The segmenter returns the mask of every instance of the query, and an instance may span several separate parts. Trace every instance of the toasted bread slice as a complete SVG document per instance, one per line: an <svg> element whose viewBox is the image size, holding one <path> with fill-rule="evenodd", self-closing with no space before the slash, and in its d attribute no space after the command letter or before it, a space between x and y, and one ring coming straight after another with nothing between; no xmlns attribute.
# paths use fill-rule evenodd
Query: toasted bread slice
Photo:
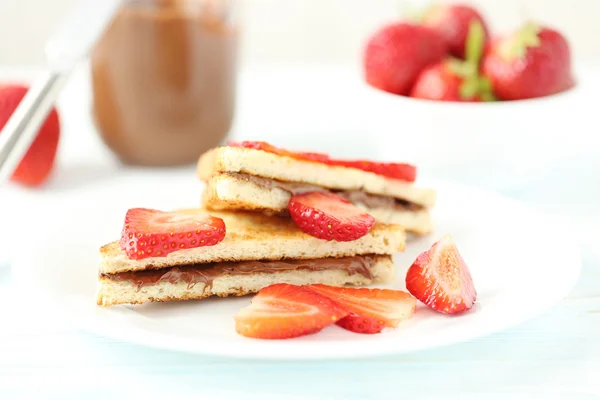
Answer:
<svg viewBox="0 0 600 400"><path fill-rule="evenodd" d="M236 173L218 173L211 176L202 195L202 206L214 210L238 210L261 211L270 214L280 214L285 213L292 194L286 185L281 186L262 178ZM370 207L363 202L355 201L354 204L368 212L379 221L383 223L401 225L409 232L421 235L429 234L433 229L432 219L429 210L423 207L413 207L392 206L386 207L380 206ZM314 187L315 190L325 190L319 187ZM307 187L300 190L311 190Z"/></svg>
<svg viewBox="0 0 600 400"><path fill-rule="evenodd" d="M99 269L101 273L111 274L129 271L136 271L202 263L229 261L293 259L310 259L330 257L340 257L370 254L391 254L405 250L405 232L402 226L376 223L368 234L357 240L349 242L328 241L315 238L302 232L290 218L264 215L260 213L244 212L209 211L202 209L190 209L185 212L205 212L223 219L226 225L226 237L216 245L182 250L168 254L166 257L152 257L139 260L129 259L116 240L100 248L101 261Z"/></svg>
<svg viewBox="0 0 600 400"><path fill-rule="evenodd" d="M208 181L213 174L221 172L238 172L281 181L303 183L315 185L330 189L345 190L363 190L368 193L399 198L428 208L434 206L436 201L436 192L432 189L416 187L413 183L387 178L383 176L357 169L339 166L331 166L321 163L301 160L264 151L246 148L225 146L212 149L202 155L199 159L197 166L197 173L200 180Z"/></svg>
<svg viewBox="0 0 600 400"><path fill-rule="evenodd" d="M141 286L133 280L119 279L109 275L100 275L97 291L97 304L103 306L110 306L120 304L140 304L150 302L157 302L199 299L215 296L240 296L257 292L263 288L276 283L287 283L301 285L319 283L335 286L354 285L367 285L375 283L386 283L392 281L395 277L394 266L390 256L375 256L369 267L369 277L359 273L352 273L342 269L314 270L300 269L263 273L241 274L224 274L216 277L209 283L199 282L192 285L184 281L173 281L169 279L160 280ZM134 274L144 274L147 272L135 272Z"/></svg>

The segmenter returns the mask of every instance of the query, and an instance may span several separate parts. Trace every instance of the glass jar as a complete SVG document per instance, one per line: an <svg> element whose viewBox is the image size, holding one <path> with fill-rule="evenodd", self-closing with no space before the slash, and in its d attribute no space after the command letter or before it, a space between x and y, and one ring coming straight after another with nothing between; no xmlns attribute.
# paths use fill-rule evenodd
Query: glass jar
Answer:
<svg viewBox="0 0 600 400"><path fill-rule="evenodd" d="M233 21L233 0L128 0L124 5L93 51L91 57L93 100L93 114L98 129L105 143L126 164L157 166L181 165L196 162L201 153L221 143L228 134L234 114L238 30Z"/></svg>

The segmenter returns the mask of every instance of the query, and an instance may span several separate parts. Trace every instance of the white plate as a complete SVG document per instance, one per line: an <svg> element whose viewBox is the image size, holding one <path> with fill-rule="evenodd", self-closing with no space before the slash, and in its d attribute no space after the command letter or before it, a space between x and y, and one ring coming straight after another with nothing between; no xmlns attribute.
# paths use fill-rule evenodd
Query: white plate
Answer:
<svg viewBox="0 0 600 400"><path fill-rule="evenodd" d="M236 335L233 315L250 301L250 297L102 308L95 306L95 288L98 246L119 237L124 212L128 207L141 206L164 208L196 206L201 188L191 173L172 172L158 177L152 173L128 175L47 202L47 208L54 211L40 210L49 218L47 223L27 226L28 234L17 232L23 240L19 242L12 267L15 280L29 294L38 294L50 308L86 330L121 340L154 347L202 354L262 359L309 359L342 358L397 354L470 340L515 325L545 310L567 294L577 281L581 265L578 249L558 226L545 220L524 206L508 199L460 185L444 182L432 182L439 191L439 203L434 212L437 228L433 235L410 242L405 253L396 255L398 283L389 286L403 290L406 269L418 254L445 233L451 232L471 270L478 294L476 306L470 312L451 317L436 313L420 305L413 319L399 328L376 335L354 334L334 326L310 336L282 341L253 340Z"/></svg>

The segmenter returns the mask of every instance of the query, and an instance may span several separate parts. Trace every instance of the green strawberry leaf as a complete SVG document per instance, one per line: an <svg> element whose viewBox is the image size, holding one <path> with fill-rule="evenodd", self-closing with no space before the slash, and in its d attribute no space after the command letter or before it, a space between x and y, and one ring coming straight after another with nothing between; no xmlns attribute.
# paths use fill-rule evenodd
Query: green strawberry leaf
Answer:
<svg viewBox="0 0 600 400"><path fill-rule="evenodd" d="M466 100L470 100L476 97L480 98L484 101L495 101L496 99L493 93L492 85L488 78L484 77L480 75L475 75L468 78L464 79L459 88L459 94L462 99Z"/></svg>
<svg viewBox="0 0 600 400"><path fill-rule="evenodd" d="M539 33L541 29L539 25L530 22L521 27L512 37L500 45L500 51L503 58L510 61L516 59L524 58L528 48L538 47L542 43L539 37Z"/></svg>
<svg viewBox="0 0 600 400"><path fill-rule="evenodd" d="M467 62L472 64L478 66L481 60L483 53L485 42L485 32L483 27L479 20L472 20L469 26L469 30L465 44L465 57Z"/></svg>
<svg viewBox="0 0 600 400"><path fill-rule="evenodd" d="M447 62L448 67L453 74L459 77L464 78L468 78L477 75L477 66L459 59L454 58L450 58Z"/></svg>
<svg viewBox="0 0 600 400"><path fill-rule="evenodd" d="M497 100L494 94L492 85L490 80L486 77L482 76L479 80L479 93L482 100L487 102L488 101L495 101Z"/></svg>
<svg viewBox="0 0 600 400"><path fill-rule="evenodd" d="M470 77L463 80L460 86L459 90L459 94L462 99L466 100L471 99L478 94L479 86L478 77Z"/></svg>

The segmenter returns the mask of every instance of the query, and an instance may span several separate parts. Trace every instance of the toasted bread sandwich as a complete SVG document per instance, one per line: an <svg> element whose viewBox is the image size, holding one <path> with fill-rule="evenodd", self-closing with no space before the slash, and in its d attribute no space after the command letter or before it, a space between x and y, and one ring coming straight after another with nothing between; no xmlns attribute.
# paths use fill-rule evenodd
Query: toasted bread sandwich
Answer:
<svg viewBox="0 0 600 400"><path fill-rule="evenodd" d="M405 232L402 226L377 222L360 238L350 241L323 240L307 234L300 230L290 218L241 211L235 212L194 209L165 213L156 210L132 209L126 217L121 240L104 245L100 250L101 259L96 303L103 306L177 300L200 299L212 296L235 296L254 293L267 286L277 283L309 284L319 283L337 286L350 285L364 285L387 282L395 278L391 255L405 249Z"/></svg>
<svg viewBox="0 0 600 400"><path fill-rule="evenodd" d="M280 149L263 142L244 142L211 149L201 156L197 166L198 177L207 183L201 201L203 207L214 210L245 210L260 211L267 214L286 215L291 198L298 194L317 191L332 193L346 199L371 215L379 222L402 225L407 231L421 235L431 233L433 226L430 210L436 203L436 193L433 189L417 187L414 183L416 172L413 166L402 164L378 163L363 161L347 161L335 160L326 155L314 153L296 153Z"/></svg>

